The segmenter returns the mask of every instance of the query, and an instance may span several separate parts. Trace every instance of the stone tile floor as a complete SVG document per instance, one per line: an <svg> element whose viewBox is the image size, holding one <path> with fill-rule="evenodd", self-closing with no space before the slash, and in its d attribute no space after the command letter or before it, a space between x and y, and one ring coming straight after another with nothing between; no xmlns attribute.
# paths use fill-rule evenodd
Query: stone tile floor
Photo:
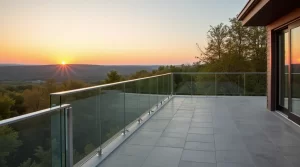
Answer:
<svg viewBox="0 0 300 167"><path fill-rule="evenodd" d="M126 141L117 149L103 162L98 166L103 167L293 167L300 167L300 130L297 126L287 122L274 113L266 110L266 97L203 97L177 96L171 100Z"/></svg>

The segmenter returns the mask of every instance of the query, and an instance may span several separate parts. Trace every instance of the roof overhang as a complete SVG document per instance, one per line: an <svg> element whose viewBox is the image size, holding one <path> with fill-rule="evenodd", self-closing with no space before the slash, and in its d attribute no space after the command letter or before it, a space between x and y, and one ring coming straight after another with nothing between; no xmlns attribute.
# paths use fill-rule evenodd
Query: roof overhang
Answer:
<svg viewBox="0 0 300 167"><path fill-rule="evenodd" d="M242 21L243 25L248 26L266 26L271 23L283 16L289 13L293 10L300 7L300 1L298 0L249 0L245 7L243 9L238 16L238 20Z"/></svg>

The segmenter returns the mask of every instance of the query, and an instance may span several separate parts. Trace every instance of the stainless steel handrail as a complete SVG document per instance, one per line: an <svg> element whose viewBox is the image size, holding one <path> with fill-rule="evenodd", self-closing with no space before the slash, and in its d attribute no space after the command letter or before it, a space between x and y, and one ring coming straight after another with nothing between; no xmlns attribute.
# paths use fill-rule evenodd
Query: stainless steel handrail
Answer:
<svg viewBox="0 0 300 167"><path fill-rule="evenodd" d="M218 74L266 74L266 72L175 72L172 74L209 74L213 75Z"/></svg>
<svg viewBox="0 0 300 167"><path fill-rule="evenodd" d="M28 119L42 115L50 113L58 110L63 109L70 107L70 105L69 104L65 104L63 105L54 107L34 112L19 116L3 120L0 121L0 126L8 125L13 123Z"/></svg>
<svg viewBox="0 0 300 167"><path fill-rule="evenodd" d="M118 85L121 84L128 83L141 80L147 79L154 78L167 75L180 74L266 74L266 72L172 72L174 73L169 73L158 75L147 77L139 78L137 79L129 80L118 82L108 84L104 84L96 86L89 87L78 89L66 91L52 93L49 95L54 95L52 96L58 95L62 96L63 95L68 95L80 92L96 89L101 88Z"/></svg>
<svg viewBox="0 0 300 167"><path fill-rule="evenodd" d="M118 82L107 84L100 85L96 86L89 87L78 89L66 91L59 92L49 94L51 95L68 95L80 92L85 91L101 88L112 86L118 85L121 84L128 83L141 80L147 79L154 78L167 75L171 75L173 73L167 73L165 74L158 75L147 77L139 78L137 79L129 80Z"/></svg>

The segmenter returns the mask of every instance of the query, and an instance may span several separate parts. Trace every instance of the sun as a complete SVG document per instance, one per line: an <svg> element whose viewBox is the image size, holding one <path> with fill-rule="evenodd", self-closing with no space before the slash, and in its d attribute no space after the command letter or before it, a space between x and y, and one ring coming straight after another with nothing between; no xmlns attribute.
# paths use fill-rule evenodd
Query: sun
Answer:
<svg viewBox="0 0 300 167"><path fill-rule="evenodd" d="M67 63L64 61L62 61L61 64L64 65Z"/></svg>

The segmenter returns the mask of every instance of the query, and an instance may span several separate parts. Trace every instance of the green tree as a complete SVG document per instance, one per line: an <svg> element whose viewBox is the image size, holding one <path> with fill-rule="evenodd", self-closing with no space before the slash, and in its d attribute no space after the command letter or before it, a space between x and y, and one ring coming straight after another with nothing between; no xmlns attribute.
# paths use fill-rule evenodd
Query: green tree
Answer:
<svg viewBox="0 0 300 167"><path fill-rule="evenodd" d="M228 26L221 23L215 26L210 26L210 30L208 32L208 42L207 46L204 51L200 50L202 54L199 58L199 62L203 64L204 68L201 67L201 70L209 72L236 72L261 71L266 71L266 32L265 28L259 27L245 27L235 18L229 19L230 23Z"/></svg>
<svg viewBox="0 0 300 167"><path fill-rule="evenodd" d="M24 98L22 94L20 93L14 92L10 92L9 91L8 96L15 101L14 105L11 107L12 113L11 117L12 116L16 116L21 115L25 113L26 113L26 109L27 109L25 105L24 104Z"/></svg>
<svg viewBox="0 0 300 167"><path fill-rule="evenodd" d="M228 26L223 24L224 23L221 23L216 26L210 26L210 28L207 35L208 42L208 46L206 47L204 53L202 50L201 53L200 61L204 63L208 63L213 62L217 60L220 60L224 55L226 48L225 50L226 39L228 35Z"/></svg>
<svg viewBox="0 0 300 167"><path fill-rule="evenodd" d="M25 106L28 108L27 112L34 112L49 107L49 95L44 87L40 86L35 86L30 90L28 89L23 92L24 102Z"/></svg>
<svg viewBox="0 0 300 167"><path fill-rule="evenodd" d="M15 103L15 101L8 96L3 94L0 94L0 121L2 117L2 119L5 119L10 118L12 114L11 108Z"/></svg>
<svg viewBox="0 0 300 167"><path fill-rule="evenodd" d="M104 81L104 83L109 83L118 82L122 80L122 77L117 71L113 70L111 71L108 73L107 72L107 77Z"/></svg>
<svg viewBox="0 0 300 167"><path fill-rule="evenodd" d="M2 167L6 167L6 162L5 158L9 156L14 152L16 151L18 147L22 145L22 142L17 138L19 137L18 132L15 131L11 128L7 126L1 126L0 129L0 150L0 166Z"/></svg>
<svg viewBox="0 0 300 167"><path fill-rule="evenodd" d="M62 84L62 85L61 89L65 91L66 90L70 90L83 88L89 86L88 84L83 81L75 80L66 80L68 81L64 81Z"/></svg>
<svg viewBox="0 0 300 167"><path fill-rule="evenodd" d="M249 58L251 63L251 67L252 71L266 72L266 61L267 55L266 57L267 49L267 42L266 44L267 39L267 35L266 28L264 27L251 27L247 33L247 37L248 41L247 40L248 52Z"/></svg>

